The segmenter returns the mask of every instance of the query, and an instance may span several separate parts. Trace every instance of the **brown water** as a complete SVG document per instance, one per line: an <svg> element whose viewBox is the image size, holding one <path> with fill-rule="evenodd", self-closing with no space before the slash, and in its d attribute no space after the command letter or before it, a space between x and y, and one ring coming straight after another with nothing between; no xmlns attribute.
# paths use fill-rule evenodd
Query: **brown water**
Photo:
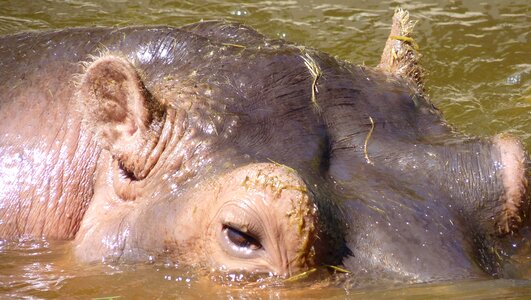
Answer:
<svg viewBox="0 0 531 300"><path fill-rule="evenodd" d="M378 62L390 25L390 20L395 7L407 8L417 22L416 33L423 55L423 64L428 69L427 86L432 100L443 112L446 118L460 130L471 135L488 136L504 132L512 133L523 140L527 150L531 152L531 80L530 5L528 0L508 1L432 1L420 4L413 1L355 1L325 0L248 1L244 3L233 1L155 1L95 0L91 1L69 0L0 0L0 35L30 29L60 28L74 26L95 26L161 24L178 26L204 19L227 19L245 23L272 37L277 37L320 49L356 63L374 65ZM490 280L404 286L387 285L360 289L351 285L356 280L339 278L290 284L284 284L273 279L263 279L251 285L242 285L240 276L203 275L165 262L153 262L133 266L96 264L92 266L78 265L69 257L69 244L40 241L23 241L19 243L0 242L0 298L73 298L121 297L117 299L142 298L194 298L202 296L231 299L238 298L355 298L438 298L444 296L467 298L506 298L531 297L531 280ZM521 271L530 278L531 255L528 240L526 250L518 255ZM333 279L342 283L329 286Z"/></svg>

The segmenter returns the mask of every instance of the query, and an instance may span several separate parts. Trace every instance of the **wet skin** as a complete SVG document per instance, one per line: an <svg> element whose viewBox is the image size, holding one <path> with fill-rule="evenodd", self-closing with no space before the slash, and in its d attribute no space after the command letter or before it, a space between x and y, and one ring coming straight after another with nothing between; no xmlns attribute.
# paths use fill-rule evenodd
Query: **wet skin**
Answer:
<svg viewBox="0 0 531 300"><path fill-rule="evenodd" d="M180 28L71 29L0 37L0 238L14 238L24 235L73 240L79 260L145 260L150 256L168 256L178 262L205 267L271 273L288 276L322 265L339 265L361 278L399 280L417 282L501 275L504 266L492 249L499 249L508 234L517 235L520 228L528 228L529 200L525 168L527 157L518 141L506 135L484 140L462 136L451 129L424 95L417 79L386 66L373 69L345 63L319 51L269 39L244 26L219 22L204 22Z"/></svg>

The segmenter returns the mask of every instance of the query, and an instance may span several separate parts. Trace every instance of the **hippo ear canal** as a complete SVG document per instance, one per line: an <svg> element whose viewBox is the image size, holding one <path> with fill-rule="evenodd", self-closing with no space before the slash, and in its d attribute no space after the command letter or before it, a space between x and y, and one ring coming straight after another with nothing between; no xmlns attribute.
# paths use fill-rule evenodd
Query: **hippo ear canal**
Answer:
<svg viewBox="0 0 531 300"><path fill-rule="evenodd" d="M113 158L114 187L118 196L125 200L134 200L142 182L148 175L156 160L150 154L159 141L160 133L151 128L158 128L162 126L154 126L156 122L162 123L164 116L164 107L150 95L133 65L121 57L109 55L100 58L91 63L82 76L78 92L78 99L81 103L84 124L95 134L96 139L104 149L108 150Z"/></svg>
<svg viewBox="0 0 531 300"><path fill-rule="evenodd" d="M92 130L101 146L109 151L114 158L120 162L120 166L135 178L143 179L147 174L143 157L147 157L145 151L157 142L158 134L149 129L153 122L162 120L164 108L147 91L136 69L124 58L110 55L98 59L89 65L82 77L78 92L78 98L82 103L84 123Z"/></svg>
<svg viewBox="0 0 531 300"><path fill-rule="evenodd" d="M141 80L133 66L125 59L113 56L99 58L90 64L82 78L79 95L83 105L85 121L91 125L103 140L104 146L108 149L115 140L126 139L144 130L149 122L149 113L147 107L146 93Z"/></svg>

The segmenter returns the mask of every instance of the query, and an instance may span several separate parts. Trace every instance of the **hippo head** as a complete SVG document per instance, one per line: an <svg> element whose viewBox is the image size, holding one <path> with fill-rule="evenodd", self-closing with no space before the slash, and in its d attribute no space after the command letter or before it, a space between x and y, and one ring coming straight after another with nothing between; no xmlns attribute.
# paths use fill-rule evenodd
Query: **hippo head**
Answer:
<svg viewBox="0 0 531 300"><path fill-rule="evenodd" d="M477 276L485 269L498 271L499 263L491 250L502 237L524 226L529 207L526 192L525 154L520 144L513 138L501 136L488 140L464 137L451 129L423 94L412 75L400 75L395 61L387 62L388 68L372 69L350 65L319 52L268 39L248 28L239 25L207 22L163 34L164 38L139 50L121 53L119 47L109 46L109 52L88 63L79 80L77 98L81 103L84 127L92 133L103 149L99 158L93 197L76 236L76 254L84 260L146 260L150 257L168 257L177 262L217 269L240 270L289 276L313 267L326 265L341 266L357 274L400 276L412 281ZM414 65L410 59L401 66ZM408 43L393 39L403 47Z"/></svg>
<svg viewBox="0 0 531 300"><path fill-rule="evenodd" d="M98 172L93 200L77 235L77 254L84 260L144 259L161 255L190 264L233 270L235 269L284 275L293 274L316 264L319 249L318 220L320 216L314 194L300 174L294 169L271 160L260 161L248 153L235 151L231 146L234 142L228 140L240 130L236 116L213 111L204 103L198 103L195 94L185 94L181 91L165 94L165 99L193 96L185 105L186 110L171 103L165 104L148 92L134 67L125 59L115 56L105 56L90 64L80 86L79 96L85 105L86 123L108 152L104 152ZM324 260L338 264L342 255ZM302 149L284 149L295 154ZM220 139L228 145L219 145Z"/></svg>

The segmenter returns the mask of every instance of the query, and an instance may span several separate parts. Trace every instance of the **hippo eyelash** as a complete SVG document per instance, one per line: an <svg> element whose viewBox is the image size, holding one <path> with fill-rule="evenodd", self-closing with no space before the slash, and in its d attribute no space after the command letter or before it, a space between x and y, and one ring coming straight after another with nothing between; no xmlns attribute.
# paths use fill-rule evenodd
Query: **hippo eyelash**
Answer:
<svg viewBox="0 0 531 300"><path fill-rule="evenodd" d="M131 181L136 181L140 180L134 175L134 173L126 169L122 162L120 161L118 162L119 174L122 179L127 179Z"/></svg>
<svg viewBox="0 0 531 300"><path fill-rule="evenodd" d="M262 249L263 247L262 243L257 238L250 234L241 231L233 227L227 226L228 225L223 225L222 230L229 240L238 247L243 248L245 248L254 251ZM239 242L235 242L233 237L231 237L231 232L233 236L234 235L238 235L243 241ZM247 245L240 245L242 244L246 243L245 244Z"/></svg>
<svg viewBox="0 0 531 300"><path fill-rule="evenodd" d="M261 243L263 237L260 230L258 228L254 223L238 224L233 223L235 222L223 222L222 225L222 231L226 228L230 228L238 231L256 240Z"/></svg>

